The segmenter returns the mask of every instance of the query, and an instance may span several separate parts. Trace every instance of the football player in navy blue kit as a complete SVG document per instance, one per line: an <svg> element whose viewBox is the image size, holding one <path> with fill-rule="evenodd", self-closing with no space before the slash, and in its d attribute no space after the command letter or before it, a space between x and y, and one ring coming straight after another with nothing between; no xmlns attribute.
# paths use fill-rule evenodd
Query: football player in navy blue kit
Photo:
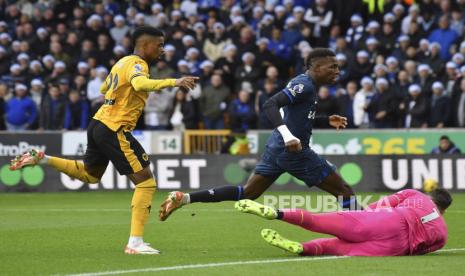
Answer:
<svg viewBox="0 0 465 276"><path fill-rule="evenodd" d="M267 142L265 151L253 174L244 186L226 186L189 193L184 193L177 191L171 192L160 207L159 216L160 220L166 220L173 211L184 205L197 202L210 202L233 201L244 199L255 199L262 195L282 173L287 172L306 183L310 187L315 186L339 198L343 198L341 203L343 208L357 208L353 191L340 176L333 165L315 153L309 146L309 142L312 132L312 127L315 120L325 120L328 124L337 129L345 128L347 124L347 118L336 115L321 118L316 116L317 92L320 86L332 84L338 80L339 70L335 55L330 49L322 48L315 48L306 59L307 71L291 80L283 90L272 97L264 104L264 111L275 128ZM284 118L280 113L280 107L284 112Z"/></svg>

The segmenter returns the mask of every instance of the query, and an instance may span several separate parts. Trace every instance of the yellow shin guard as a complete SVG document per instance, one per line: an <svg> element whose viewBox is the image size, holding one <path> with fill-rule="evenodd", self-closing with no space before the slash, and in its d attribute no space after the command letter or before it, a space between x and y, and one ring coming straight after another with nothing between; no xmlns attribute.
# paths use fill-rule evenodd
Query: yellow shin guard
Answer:
<svg viewBox="0 0 465 276"><path fill-rule="evenodd" d="M87 173L87 171L85 170L83 162L75 160L71 160L54 157L49 157L48 164L57 170L64 173L73 178L78 179L86 183L98 183L99 179Z"/></svg>
<svg viewBox="0 0 465 276"><path fill-rule="evenodd" d="M142 237L144 232L144 227L148 220L152 202L153 195L156 189L156 184L155 179L151 178L136 185L133 196L131 204L132 211L131 226L131 231L130 235L133 236Z"/></svg>

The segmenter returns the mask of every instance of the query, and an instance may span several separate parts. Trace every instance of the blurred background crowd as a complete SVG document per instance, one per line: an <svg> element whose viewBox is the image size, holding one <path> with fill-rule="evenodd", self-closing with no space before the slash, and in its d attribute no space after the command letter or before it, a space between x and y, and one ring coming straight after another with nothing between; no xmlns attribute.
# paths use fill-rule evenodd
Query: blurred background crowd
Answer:
<svg viewBox="0 0 465 276"><path fill-rule="evenodd" d="M349 117L349 128L420 128L465 127L465 50L464 27L465 0L287 0L241 1L230 0L118 1L111 0L97 1L0 1L0 130L37 130L85 129L91 117L104 101L98 90L112 65L120 58L132 53L130 37L136 26L147 25L159 28L165 32L165 56L155 64L150 65L152 79L195 75L200 77L199 87L187 93L176 89L165 89L159 93L151 93L137 128L158 130L209 129L229 128L235 131L273 128L261 110L265 101L284 87L290 78L305 71L304 59L314 47L329 47L335 51L341 74L336 85L319 87L317 113L321 115L340 114Z"/></svg>

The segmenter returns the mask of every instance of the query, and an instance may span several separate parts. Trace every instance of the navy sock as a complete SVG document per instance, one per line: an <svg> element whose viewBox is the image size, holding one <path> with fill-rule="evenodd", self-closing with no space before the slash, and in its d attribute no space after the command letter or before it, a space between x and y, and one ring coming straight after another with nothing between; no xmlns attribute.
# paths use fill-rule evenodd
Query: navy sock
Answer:
<svg viewBox="0 0 465 276"><path fill-rule="evenodd" d="M340 202L341 206L343 209L344 210L363 210L363 206L359 205L355 196L350 196L352 197L342 199Z"/></svg>
<svg viewBox="0 0 465 276"><path fill-rule="evenodd" d="M282 211L278 210L277 211L277 218L276 219L282 220L284 215L284 213Z"/></svg>
<svg viewBox="0 0 465 276"><path fill-rule="evenodd" d="M235 201L239 200L243 198L243 186L224 186L222 187L189 193L190 197L190 203L201 202L212 202L231 201Z"/></svg>

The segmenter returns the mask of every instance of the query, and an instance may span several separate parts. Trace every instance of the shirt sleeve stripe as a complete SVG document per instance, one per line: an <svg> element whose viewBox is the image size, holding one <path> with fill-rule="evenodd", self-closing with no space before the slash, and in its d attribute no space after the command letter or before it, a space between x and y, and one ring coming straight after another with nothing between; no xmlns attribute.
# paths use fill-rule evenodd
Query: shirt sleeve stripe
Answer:
<svg viewBox="0 0 465 276"><path fill-rule="evenodd" d="M140 76L147 76L145 74L139 73L137 74L132 75L129 81L130 82L131 82L133 78Z"/></svg>
<svg viewBox="0 0 465 276"><path fill-rule="evenodd" d="M289 98L292 104L294 101L294 97L291 95L289 91L285 90L282 91L289 97Z"/></svg>

